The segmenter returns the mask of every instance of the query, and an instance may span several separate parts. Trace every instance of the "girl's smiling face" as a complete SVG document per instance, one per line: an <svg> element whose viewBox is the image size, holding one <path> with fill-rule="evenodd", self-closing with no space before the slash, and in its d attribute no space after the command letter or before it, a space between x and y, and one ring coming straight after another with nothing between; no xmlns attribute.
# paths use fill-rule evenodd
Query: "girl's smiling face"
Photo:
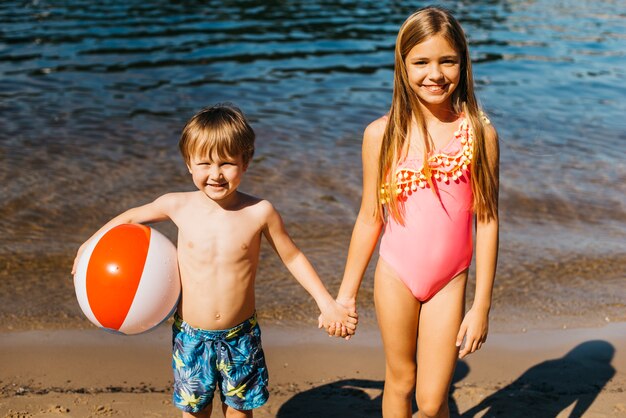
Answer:
<svg viewBox="0 0 626 418"><path fill-rule="evenodd" d="M459 84L461 76L461 59L459 54L442 35L434 35L413 47L406 56L405 63L410 87L415 92L423 106L429 108L442 106L451 107L451 96Z"/></svg>

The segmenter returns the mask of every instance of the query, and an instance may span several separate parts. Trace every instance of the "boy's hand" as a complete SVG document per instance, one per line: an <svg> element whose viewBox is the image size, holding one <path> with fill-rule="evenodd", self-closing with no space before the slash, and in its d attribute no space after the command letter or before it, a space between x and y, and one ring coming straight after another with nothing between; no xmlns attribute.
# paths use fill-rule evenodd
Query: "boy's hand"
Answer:
<svg viewBox="0 0 626 418"><path fill-rule="evenodd" d="M335 301L330 301L322 310L322 312L318 320L319 324L319 327L328 330L333 326L335 336L347 338L354 334L358 320L357 312L351 313L346 308Z"/></svg>
<svg viewBox="0 0 626 418"><path fill-rule="evenodd" d="M78 262L83 252L88 241L81 245L77 252L77 254L74 260L72 269L71 273L72 277L76 272Z"/></svg>

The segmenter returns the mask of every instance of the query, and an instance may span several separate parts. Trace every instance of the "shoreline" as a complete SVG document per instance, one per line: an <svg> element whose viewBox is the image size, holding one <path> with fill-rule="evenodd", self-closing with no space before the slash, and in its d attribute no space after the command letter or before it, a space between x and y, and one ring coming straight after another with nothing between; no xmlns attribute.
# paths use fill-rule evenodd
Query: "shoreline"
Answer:
<svg viewBox="0 0 626 418"><path fill-rule="evenodd" d="M504 315L496 305L490 314L490 333L501 334L505 333L520 334L531 332L603 328L615 324L626 323L626 315L607 315L599 312L595 317L568 315L562 313L548 318L543 315L537 315L533 318L529 315L511 310L508 315ZM76 312L75 316L62 315L58 320L49 321L41 317L19 317L15 315L4 317L0 316L0 335L6 335L33 332L58 331L102 331L86 319L82 312ZM259 321L266 327L287 330L294 329L307 331L317 329L315 306L305 306L305 310L310 308L311 313L300 318L285 319L283 315L278 318L264 311L257 311ZM359 310L359 328L377 328L376 316L373 308L366 307ZM165 321L163 325L171 325L173 320L171 317ZM144 334L152 334L152 329Z"/></svg>
<svg viewBox="0 0 626 418"><path fill-rule="evenodd" d="M170 332L166 324L152 331L136 336L119 336L96 329L14 331L0 334L0 417L20 417L177 416L177 410L171 405ZM606 327L559 330L534 330L523 333L492 333L482 350L458 362L451 393L451 417L480 415L488 410L495 416L524 416L555 417L564 411L572 411L577 406L585 411L583 416L600 417L624 416L626 412L626 323L610 323ZM357 417L378 417L384 377L384 355L376 326L364 325L352 340L346 341L327 337L319 330L261 323L270 379L270 401L254 413L256 418Z"/></svg>

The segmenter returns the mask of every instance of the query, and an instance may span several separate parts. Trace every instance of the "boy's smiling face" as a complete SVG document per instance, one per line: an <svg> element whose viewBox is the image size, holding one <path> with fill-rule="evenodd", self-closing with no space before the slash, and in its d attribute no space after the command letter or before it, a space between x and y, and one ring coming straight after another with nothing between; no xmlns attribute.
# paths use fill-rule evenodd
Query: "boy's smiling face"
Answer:
<svg viewBox="0 0 626 418"><path fill-rule="evenodd" d="M242 155L224 157L220 157L215 153L211 156L202 156L196 155L192 156L188 165L195 186L211 199L219 203L225 200L235 192L240 183L247 168L247 164L244 164Z"/></svg>

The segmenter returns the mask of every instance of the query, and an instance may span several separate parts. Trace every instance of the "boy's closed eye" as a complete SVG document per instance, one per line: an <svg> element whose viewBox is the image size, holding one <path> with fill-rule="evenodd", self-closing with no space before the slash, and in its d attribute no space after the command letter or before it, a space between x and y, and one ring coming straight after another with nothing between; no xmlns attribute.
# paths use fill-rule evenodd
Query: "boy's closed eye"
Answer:
<svg viewBox="0 0 626 418"><path fill-rule="evenodd" d="M237 165L237 163L233 161L221 161L217 162L207 161L199 161L194 164L201 166L207 166L216 165L220 166L231 165Z"/></svg>

